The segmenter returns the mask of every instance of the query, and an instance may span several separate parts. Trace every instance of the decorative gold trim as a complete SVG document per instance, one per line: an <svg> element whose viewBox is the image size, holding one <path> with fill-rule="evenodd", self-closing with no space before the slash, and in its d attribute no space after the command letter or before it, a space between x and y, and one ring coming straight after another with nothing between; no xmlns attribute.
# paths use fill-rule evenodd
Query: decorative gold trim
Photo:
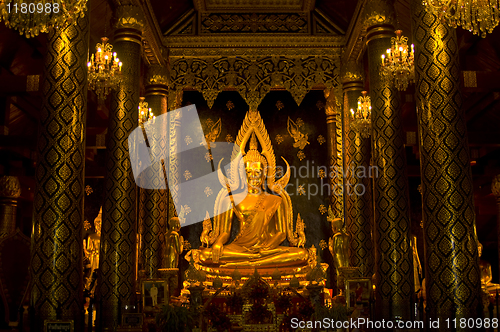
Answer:
<svg viewBox="0 0 500 332"><path fill-rule="evenodd" d="M289 54L293 52L304 54L314 55L319 53L324 54L340 54L341 49L344 45L344 36L292 36L285 34L255 34L247 36L236 35L182 36L167 36L163 38L163 44L168 45L171 50L173 56L183 56L190 55L189 49L204 49L196 54L203 55L208 55L221 52L236 54L251 54L252 50L245 49L243 52L237 48L252 48L257 47L270 49L263 50L260 54L264 55L275 54ZM281 48L288 48L296 50L294 51L289 51ZM260 52L254 52L255 56ZM308 51L303 49L308 47ZM322 51L314 51L317 49ZM226 50L220 50L221 48Z"/></svg>

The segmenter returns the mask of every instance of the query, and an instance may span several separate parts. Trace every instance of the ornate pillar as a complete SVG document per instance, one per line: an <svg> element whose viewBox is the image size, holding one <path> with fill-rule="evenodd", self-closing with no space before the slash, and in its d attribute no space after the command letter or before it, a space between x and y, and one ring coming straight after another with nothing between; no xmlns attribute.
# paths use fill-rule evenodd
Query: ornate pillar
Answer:
<svg viewBox="0 0 500 332"><path fill-rule="evenodd" d="M350 237L350 266L358 267L363 277L371 278L373 273L374 259L372 236L372 194L370 174L370 147L371 141L369 137L364 137L357 131L350 127L352 117L350 109L357 109L357 101L363 89L363 76L362 71L354 60L346 64L342 78L344 96L343 119L344 126L345 164L344 171L347 175L344 192L346 205L345 218Z"/></svg>
<svg viewBox="0 0 500 332"><path fill-rule="evenodd" d="M451 317L462 318L477 317L480 304L480 271L478 265L477 240L473 199L473 186L464 112L461 108L462 99L459 87L459 73L458 46L455 30L442 23L438 17L425 11L420 1L412 1L412 18L415 48L416 95L420 142L424 236L426 271L427 307L431 318L445 319Z"/></svg>
<svg viewBox="0 0 500 332"><path fill-rule="evenodd" d="M89 15L76 19L76 24L63 28L50 30L48 35L47 52L45 59L43 90L43 105L41 109L37 151L38 159L36 170L36 188L34 198L34 211L31 256L31 304L35 311L35 321L33 325L42 329L44 320L60 318L74 321L75 331L81 331L83 306L83 243L82 238L83 220L85 146L85 132L87 101L87 69L86 62L88 55Z"/></svg>
<svg viewBox="0 0 500 332"><path fill-rule="evenodd" d="M136 187L130 163L128 144L127 140L130 132L138 126L138 111L140 80L141 46L141 31L143 27L142 14L139 7L132 5L122 5L117 8L116 15L117 19L115 32L114 49L123 63L122 72L123 80L119 87L112 93L107 142L107 160L106 165L107 171L101 235L101 246L99 295L100 311L97 316L101 320L100 324L103 328L113 330L119 323L121 309L124 305L134 303L135 294L136 228Z"/></svg>
<svg viewBox="0 0 500 332"><path fill-rule="evenodd" d="M493 193L496 199L497 207L497 229L498 253L500 258L500 174L494 177L491 186L492 193ZM499 265L499 273L500 271L500 263ZM499 275L500 277L500 272Z"/></svg>
<svg viewBox="0 0 500 332"><path fill-rule="evenodd" d="M338 161L337 142L337 127L338 117L339 115L337 109L336 99L334 93L334 88L324 89L324 93L326 101L325 110L327 126L327 147L330 171L328 178L330 182L330 186L331 190L330 195L330 206L335 217L343 218L342 199L342 168Z"/></svg>
<svg viewBox="0 0 500 332"><path fill-rule="evenodd" d="M21 190L19 181L17 177L13 176L2 176L0 179L0 239L8 236L14 233L16 229L16 222L17 200L21 194Z"/></svg>
<svg viewBox="0 0 500 332"><path fill-rule="evenodd" d="M380 75L381 56L391 45L391 38L394 34L393 22L395 17L393 4L392 0L375 0L368 2L365 8L367 31L370 84L370 93L372 108L372 129L374 172L375 213L376 277L376 308L380 319L392 319L399 317L405 320L411 319L411 314L413 287L412 251L410 237L409 201L408 196L405 154L403 135L400 112L400 93L388 83L381 80Z"/></svg>
<svg viewBox="0 0 500 332"><path fill-rule="evenodd" d="M166 223L168 211L168 189L147 189L141 188L140 216L143 228L141 253L146 278L159 278L158 269L164 267L162 263L164 244L164 235L166 231ZM167 112L167 99L168 89L167 74L161 66L151 66L148 70L148 74L146 80L146 100L154 115L158 116ZM156 177L151 181L154 183L160 183L165 181L165 179L156 175L163 174L157 170L152 170L149 173L151 177ZM163 156L152 156L153 160L163 158ZM168 168L168 160L163 164Z"/></svg>

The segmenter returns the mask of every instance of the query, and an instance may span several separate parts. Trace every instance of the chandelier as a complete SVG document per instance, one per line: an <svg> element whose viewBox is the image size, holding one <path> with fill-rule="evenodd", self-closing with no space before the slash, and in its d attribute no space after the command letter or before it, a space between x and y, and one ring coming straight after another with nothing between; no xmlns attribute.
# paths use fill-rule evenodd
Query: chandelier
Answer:
<svg viewBox="0 0 500 332"><path fill-rule="evenodd" d="M140 97L140 100L138 108L139 112L138 118L139 124L140 125L150 120L154 120L156 116L154 116L151 108L148 108L148 104L149 103L145 102L145 97Z"/></svg>
<svg viewBox="0 0 500 332"><path fill-rule="evenodd" d="M119 60L116 53L111 52L113 47L111 44L107 43L108 39L107 37L101 37L102 44L98 43L96 46L96 53L91 55L91 60L88 64L88 72L89 88L95 91L99 99L104 100L109 93L111 89L117 87L121 81L121 70L122 64Z"/></svg>
<svg viewBox="0 0 500 332"><path fill-rule="evenodd" d="M500 18L500 0L423 0L426 10L436 15L441 18L450 26L454 28L461 26L476 35L479 35L484 38L487 33L491 33L495 27L499 24Z"/></svg>
<svg viewBox="0 0 500 332"><path fill-rule="evenodd" d="M411 50L408 50L407 37L402 36L402 30L396 30L396 37L391 37L391 48L387 50L387 57L383 53L382 56L381 77L387 82L394 82L394 84L398 90L402 91L407 89L409 83L414 81L414 47L412 43Z"/></svg>
<svg viewBox="0 0 500 332"><path fill-rule="evenodd" d="M369 96L367 96L367 91L362 91L362 95L358 99L358 106L356 112L352 109L350 110L352 115L352 120L350 125L353 130L359 132L364 139L370 137L371 131L371 101Z"/></svg>
<svg viewBox="0 0 500 332"><path fill-rule="evenodd" d="M0 3L0 21L4 21L7 27L18 31L21 35L25 35L27 38L34 37L42 33L48 32L49 29L54 27L61 28L69 24L75 23L78 17L83 17L85 13L87 0L69 0L45 1L36 2L20 0L2 0Z"/></svg>

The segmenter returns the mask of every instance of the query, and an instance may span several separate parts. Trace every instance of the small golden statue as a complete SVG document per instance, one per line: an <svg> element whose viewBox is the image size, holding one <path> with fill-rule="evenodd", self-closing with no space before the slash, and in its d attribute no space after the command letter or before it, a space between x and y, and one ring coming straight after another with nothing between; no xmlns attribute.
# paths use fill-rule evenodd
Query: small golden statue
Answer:
<svg viewBox="0 0 500 332"><path fill-rule="evenodd" d="M165 239L167 268L177 268L178 266L180 253L183 251L183 245L184 241L182 236L179 233L181 228L180 221L178 217L172 217L169 222L169 228L165 236Z"/></svg>
<svg viewBox="0 0 500 332"><path fill-rule="evenodd" d="M229 276L236 267L248 274L246 270L257 268L269 268L271 274L278 266L283 273L307 266L308 256L308 250L296 246L305 244L305 234L299 230L299 234L293 231L293 213L291 200L285 189L290 177L290 170L287 162L283 159L287 166L287 173L276 182L276 162L270 139L259 113L255 111L249 111L237 136L236 143L244 154L243 159L245 167L244 173L240 170L230 169L228 178L219 171L219 179L222 185L228 188L243 188L242 181L245 177L249 191L233 195L230 190L223 189L219 192L215 205L215 215L213 222L213 227L206 224L204 228L203 242L208 243L212 248L199 247L198 253L190 253L194 257L198 257L197 264L208 271L225 269ZM240 223L239 232L232 242L228 244L232 226L232 222L236 219ZM279 246L286 238L290 241L290 247ZM244 197L237 206L234 203L239 194ZM271 193L265 191L265 181ZM259 153L259 142L263 151ZM245 154L247 143L249 147ZM211 232L207 231L212 228Z"/></svg>
<svg viewBox="0 0 500 332"><path fill-rule="evenodd" d="M90 263L91 273L95 270L99 268L99 260L100 238L101 234L102 212L102 207L101 207L97 216L94 220L95 233L90 234L88 238L84 244L84 251L85 255L89 258Z"/></svg>
<svg viewBox="0 0 500 332"><path fill-rule="evenodd" d="M340 276L340 272L339 268L349 267L349 258L348 253L349 239L349 235L344 231L343 226L342 219L334 217L331 207L329 207L327 220L332 223L333 236L329 240L329 249L333 257L335 265L336 274Z"/></svg>
<svg viewBox="0 0 500 332"><path fill-rule="evenodd" d="M482 244L478 242L478 247L479 265L481 276L481 285L484 290L494 290L500 287L500 285L492 283L492 275L491 264L485 260L481 259L483 249L483 245Z"/></svg>

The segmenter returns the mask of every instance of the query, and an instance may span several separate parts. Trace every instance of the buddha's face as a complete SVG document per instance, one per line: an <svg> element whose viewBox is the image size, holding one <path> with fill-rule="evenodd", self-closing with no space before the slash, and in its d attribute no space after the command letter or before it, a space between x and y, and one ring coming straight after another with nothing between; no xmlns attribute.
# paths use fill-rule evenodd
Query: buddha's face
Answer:
<svg viewBox="0 0 500 332"><path fill-rule="evenodd" d="M244 164L246 173L249 192L255 193L256 192L260 192L261 188L263 184L264 178L263 164L260 162L248 162Z"/></svg>

